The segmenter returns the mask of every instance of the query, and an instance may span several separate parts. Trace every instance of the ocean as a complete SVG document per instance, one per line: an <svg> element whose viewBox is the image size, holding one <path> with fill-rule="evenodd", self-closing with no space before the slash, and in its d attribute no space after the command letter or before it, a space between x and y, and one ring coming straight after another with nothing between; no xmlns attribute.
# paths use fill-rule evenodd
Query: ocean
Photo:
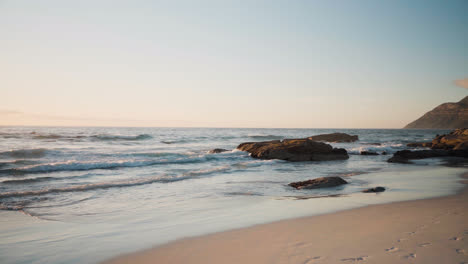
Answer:
<svg viewBox="0 0 468 264"><path fill-rule="evenodd" d="M452 194L462 187L457 177L467 167L448 165L441 159L420 160L411 165L387 163L392 153L404 149L409 142L430 141L435 135L450 132L446 130L363 129L261 129L225 128L107 128L84 127L0 127L0 263L95 263L125 253L137 251L178 239L286 219L321 214L375 204L442 196ZM305 137L332 132L342 132L359 136L359 141L352 143L331 143L335 147L345 148L351 156L347 161L291 162L275 160L258 160L236 149L239 144L245 142ZM291 182L305 180L325 176L341 176L350 183L336 188L309 190L296 190L286 184ZM362 189L383 185L388 190L378 194L363 194ZM363 150L388 153L386 155L368 156L358 155ZM216 154L208 153L213 148L223 148L230 151Z"/></svg>

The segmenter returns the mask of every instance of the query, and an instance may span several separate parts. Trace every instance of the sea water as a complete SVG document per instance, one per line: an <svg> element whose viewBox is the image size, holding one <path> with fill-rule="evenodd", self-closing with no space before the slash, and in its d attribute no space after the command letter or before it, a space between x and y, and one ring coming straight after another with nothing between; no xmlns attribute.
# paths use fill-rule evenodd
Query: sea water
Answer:
<svg viewBox="0 0 468 264"><path fill-rule="evenodd" d="M117 255L143 249L182 238L291 218L327 213L374 204L434 197L452 194L462 187L457 178L466 168L444 166L442 160L424 160L412 165L386 163L392 153L404 149L409 142L430 141L435 135L449 132L444 130L318 129L251 129L229 128L126 128L0 127L0 263L95 263ZM289 162L277 160L257 160L235 148L244 142L306 137L330 132L342 132L359 136L359 141L352 143L331 143L335 147L345 148L351 156L347 161ZM349 184L335 188L308 190L296 190L286 185L291 182L311 179L326 176L342 176ZM388 190L378 194L362 194L361 189L383 185ZM358 155L365 150L388 154L373 156ZM226 152L214 154L208 152L215 148L225 148Z"/></svg>

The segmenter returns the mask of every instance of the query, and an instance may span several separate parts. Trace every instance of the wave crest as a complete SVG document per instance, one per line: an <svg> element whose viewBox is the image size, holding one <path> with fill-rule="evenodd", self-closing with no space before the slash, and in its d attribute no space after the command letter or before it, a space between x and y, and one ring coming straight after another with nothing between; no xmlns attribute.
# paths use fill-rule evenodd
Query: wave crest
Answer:
<svg viewBox="0 0 468 264"><path fill-rule="evenodd" d="M179 176L174 177L166 176L167 175L150 177L142 179L125 180L119 181L97 183L77 185L67 187L57 188L50 188L38 190L24 191L16 191L0 193L0 199L6 198L43 195L51 193L76 192L93 190L98 189L103 189L135 186L156 183L154 182L159 182L163 183L179 181L192 178L203 175L208 175L219 172L224 172L230 170L230 166L223 166L204 170L193 171L185 173Z"/></svg>
<svg viewBox="0 0 468 264"><path fill-rule="evenodd" d="M61 162L42 164L35 165L18 168L6 169L0 170L0 174L15 174L38 173L45 173L61 171L81 171L101 169L107 169L126 168L150 166L154 165L163 164L169 164L192 163L203 162L207 160L207 158L203 156L201 157L197 157L179 158L171 160L167 159L155 160L128 160L105 162L81 162L73 161Z"/></svg>
<svg viewBox="0 0 468 264"><path fill-rule="evenodd" d="M377 152L378 153L385 152L391 154L395 153L396 151L401 150L404 145L402 144L390 144L392 143L386 144L385 143L381 145L370 145L372 144L364 145L366 144L356 147L347 150L349 154L356 154L358 155L363 151Z"/></svg>
<svg viewBox="0 0 468 264"><path fill-rule="evenodd" d="M111 140L146 140L154 138L151 135L147 134L141 134L134 136L115 135L107 134L99 134L101 135L97 135L91 136L91 138L99 140L106 140L104 141Z"/></svg>
<svg viewBox="0 0 468 264"><path fill-rule="evenodd" d="M48 150L43 148L38 148L36 149L22 149L0 152L0 156L3 157L19 158L23 159L32 158L39 158L44 157L47 153Z"/></svg>
<svg viewBox="0 0 468 264"><path fill-rule="evenodd" d="M260 134L255 134L251 135L248 135L249 138L256 139L269 139L276 140L285 138L282 136L276 135L272 135L266 134L268 135Z"/></svg>

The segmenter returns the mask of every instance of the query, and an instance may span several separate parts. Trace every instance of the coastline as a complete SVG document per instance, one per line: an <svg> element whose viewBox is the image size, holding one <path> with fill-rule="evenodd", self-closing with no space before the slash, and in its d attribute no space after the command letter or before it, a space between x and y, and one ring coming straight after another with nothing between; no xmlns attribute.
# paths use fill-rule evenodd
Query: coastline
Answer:
<svg viewBox="0 0 468 264"><path fill-rule="evenodd" d="M461 175L464 188L456 194L442 197L374 205L327 214L280 221L190 238L182 239L147 250L117 257L102 263L279 263L345 263L349 262L384 263L468 263L468 171Z"/></svg>

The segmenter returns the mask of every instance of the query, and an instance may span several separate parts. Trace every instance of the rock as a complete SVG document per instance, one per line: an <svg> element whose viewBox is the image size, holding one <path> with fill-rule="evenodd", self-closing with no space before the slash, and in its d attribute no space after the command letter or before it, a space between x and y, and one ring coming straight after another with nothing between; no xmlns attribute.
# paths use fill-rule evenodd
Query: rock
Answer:
<svg viewBox="0 0 468 264"><path fill-rule="evenodd" d="M370 151L362 151L361 150L360 155L380 155L378 153Z"/></svg>
<svg viewBox="0 0 468 264"><path fill-rule="evenodd" d="M334 142L353 142L358 140L358 136L356 135L351 135L344 133L333 133L329 134L323 134L309 137L308 139L315 141Z"/></svg>
<svg viewBox="0 0 468 264"><path fill-rule="evenodd" d="M410 147L416 148L419 147L430 147L428 148L432 147L432 142L416 142L412 143L408 143L407 146Z"/></svg>
<svg viewBox="0 0 468 264"><path fill-rule="evenodd" d="M468 127L468 95L460 101L456 103L445 103L438 106L432 110L428 112L418 119L404 127L407 128L431 128L448 129L452 129L464 127Z"/></svg>
<svg viewBox="0 0 468 264"><path fill-rule="evenodd" d="M246 151L250 153L252 157L262 159L276 159L292 161L314 161L337 160L341 160L348 159L349 157L345 149L339 148L334 148L328 144L314 141L307 139L286 139L282 141L278 140L261 142L249 142L240 144L237 148L242 151Z"/></svg>
<svg viewBox="0 0 468 264"><path fill-rule="evenodd" d="M216 148L211 150L207 153L213 154L225 152L230 151L226 149Z"/></svg>
<svg viewBox="0 0 468 264"><path fill-rule="evenodd" d="M366 189L361 192L365 193L371 193L384 192L386 189L383 187L379 187L381 186L377 187Z"/></svg>
<svg viewBox="0 0 468 264"><path fill-rule="evenodd" d="M403 150L401 151L397 151L393 156L393 157L388 160L388 162L395 163L410 163L409 160L414 159L422 159L436 157L441 157L446 156L448 155L447 151L441 150L425 150L413 151L407 150Z"/></svg>
<svg viewBox="0 0 468 264"><path fill-rule="evenodd" d="M464 141L466 142L461 142L454 147L453 150L468 150L468 141Z"/></svg>
<svg viewBox="0 0 468 264"><path fill-rule="evenodd" d="M399 151L394 154L392 158L391 158L386 161L393 163L411 163L410 160L417 159L421 159L439 157L459 157L468 158L468 150L455 150L433 149L430 150L425 150L413 151L407 150Z"/></svg>
<svg viewBox="0 0 468 264"><path fill-rule="evenodd" d="M288 184L290 186L297 189L310 189L323 188L327 188L339 186L347 183L345 180L339 177L323 177L319 178L313 179L307 181L295 182Z"/></svg>
<svg viewBox="0 0 468 264"><path fill-rule="evenodd" d="M364 144L371 145L380 146L383 144L379 143L366 143Z"/></svg>
<svg viewBox="0 0 468 264"><path fill-rule="evenodd" d="M389 154L385 151L384 151L380 154L382 155L386 155Z"/></svg>
<svg viewBox="0 0 468 264"><path fill-rule="evenodd" d="M432 149L455 149L456 146L459 150L463 149L467 150L468 148L468 129L462 128L464 129L457 129L449 133L449 134L437 136L433 139L432 144ZM461 143L465 143L466 144L461 144Z"/></svg>
<svg viewBox="0 0 468 264"><path fill-rule="evenodd" d="M445 135L437 135L430 143L426 142L421 146L429 146L432 148L429 150L425 150L413 151L405 150L396 152L393 157L388 160L388 162L407 163L411 163L410 160L415 159L421 159L437 157L449 157L447 156L468 158L468 129L463 128L461 129L457 129Z"/></svg>

